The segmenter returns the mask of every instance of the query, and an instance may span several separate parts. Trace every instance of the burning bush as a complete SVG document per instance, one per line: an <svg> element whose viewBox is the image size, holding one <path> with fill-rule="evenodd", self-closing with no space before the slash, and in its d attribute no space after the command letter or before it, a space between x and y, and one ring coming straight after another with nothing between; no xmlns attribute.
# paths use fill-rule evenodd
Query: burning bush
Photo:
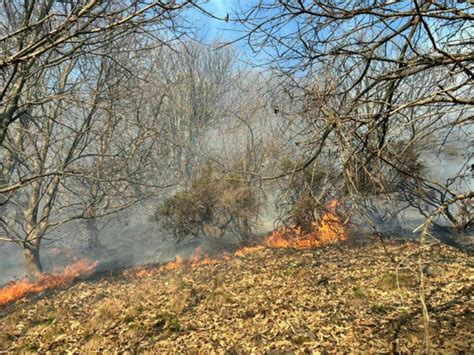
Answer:
<svg viewBox="0 0 474 355"><path fill-rule="evenodd" d="M276 207L281 221L285 226L297 226L304 233L311 233L314 229L314 222L320 219L326 210L326 204L332 200L330 193L330 184L333 186L336 180L331 168L325 164L312 164L303 170L291 175L285 185L281 187L277 199ZM282 171L291 171L294 167L294 162L284 160L281 164Z"/></svg>
<svg viewBox="0 0 474 355"><path fill-rule="evenodd" d="M313 221L311 224L311 229L306 231L301 227L297 225L290 227L282 227L274 231L265 241L265 245L271 247L302 249L310 249L319 247L323 245L331 244L348 238L346 229L336 212L338 201L334 200L326 207L327 211L319 221Z"/></svg>
<svg viewBox="0 0 474 355"><path fill-rule="evenodd" d="M178 240L182 240L188 237L207 238L220 238L227 232L231 232L244 242L248 240L252 234L252 226L258 214L259 206L255 193L251 185L234 176L219 176L209 164L192 183L188 189L178 192L166 200L163 205L158 208L155 214L155 219Z"/></svg>

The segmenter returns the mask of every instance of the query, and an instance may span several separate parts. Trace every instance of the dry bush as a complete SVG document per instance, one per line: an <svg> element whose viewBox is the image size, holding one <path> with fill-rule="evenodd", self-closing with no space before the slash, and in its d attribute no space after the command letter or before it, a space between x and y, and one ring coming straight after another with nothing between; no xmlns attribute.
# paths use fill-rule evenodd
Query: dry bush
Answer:
<svg viewBox="0 0 474 355"><path fill-rule="evenodd" d="M216 239L221 237L229 232L235 235L243 242L248 241L252 234L252 226L258 214L259 206L255 191L250 184L235 176L223 176L217 174L210 164L206 166L188 189L178 192L166 200L157 210L155 214L155 220L159 223L179 241L190 237Z"/></svg>
<svg viewBox="0 0 474 355"><path fill-rule="evenodd" d="M378 226L382 224L393 225L397 222L396 218L399 208L392 208L381 203L388 195L393 200L406 201L406 193L415 194L414 190L408 191L407 187L420 179L418 177L427 175L427 170L423 160L423 152L429 141L424 144L407 144L402 140L387 143L387 150L394 162L393 166L386 165L377 160L370 154L362 152L351 158L346 164L341 165L334 161L330 154L315 161L301 170L296 171L294 161L287 160L280 162L280 167L283 172L295 171L281 186L277 198L277 210L281 221L286 225L298 225L307 233L313 228L312 222L319 219L326 210L330 201L337 198L342 206L350 207L352 193L357 190L357 197L362 208L361 212L372 220L374 224ZM345 208L339 208L338 213L344 213Z"/></svg>

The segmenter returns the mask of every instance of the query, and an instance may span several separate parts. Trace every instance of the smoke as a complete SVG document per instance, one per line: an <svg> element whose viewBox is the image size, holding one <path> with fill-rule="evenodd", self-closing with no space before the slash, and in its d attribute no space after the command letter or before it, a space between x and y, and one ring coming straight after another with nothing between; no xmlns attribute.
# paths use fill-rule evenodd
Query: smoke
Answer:
<svg viewBox="0 0 474 355"><path fill-rule="evenodd" d="M98 271L104 271L131 266L166 262L175 259L178 254L185 259L191 256L197 247L201 245L203 255L213 255L224 250L237 249L238 241L230 235L218 240L189 240L183 243L178 243L168 238L158 224L150 219L151 205L141 204L101 221L100 244L91 250L88 244L88 232L81 220L67 224L48 235L42 246L41 257L45 272L49 272L67 265L79 258L87 258L99 261ZM474 146L467 143L465 138L456 139L455 131L440 150L430 148L424 152L421 159L426 169L426 174L433 180L447 183L454 177L458 177L453 185L454 189L461 191L474 190L474 180L470 170L473 163ZM400 210L401 206L383 198L375 198L372 202L373 210L366 210L377 230L386 235L398 235L407 238L416 238L417 234L412 232L426 219L418 210L412 207ZM12 243L0 242L0 285L24 277L23 255L20 247ZM274 187L267 187L265 200L254 231L258 235L264 235L274 229L277 214L274 208L277 196ZM371 233L371 228L363 218L357 221L354 217L351 222L357 225L359 235ZM448 223L441 217L436 223L443 225Z"/></svg>
<svg viewBox="0 0 474 355"><path fill-rule="evenodd" d="M238 247L238 241L230 235L221 239L212 241L194 239L179 243L166 237L166 236L157 223L151 220L149 206L141 205L122 212L103 222L105 226L100 234L100 245L91 250L88 245L88 235L81 222L70 223L56 230L48 236L41 249L41 260L45 272L50 272L63 268L78 259L84 258L99 262L97 272L112 271L130 266L163 263L173 260L179 255L184 259L190 258L198 246L202 247L202 255L214 255L226 250L232 251ZM11 243L2 243L0 247L0 287L8 282L20 279L25 276L22 251L20 247Z"/></svg>

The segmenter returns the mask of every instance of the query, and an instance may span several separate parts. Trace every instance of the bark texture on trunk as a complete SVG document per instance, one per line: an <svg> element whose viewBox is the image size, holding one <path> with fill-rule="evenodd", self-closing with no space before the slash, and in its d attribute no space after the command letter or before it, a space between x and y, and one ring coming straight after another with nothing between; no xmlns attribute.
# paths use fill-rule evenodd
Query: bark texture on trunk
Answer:
<svg viewBox="0 0 474 355"><path fill-rule="evenodd" d="M25 270L28 279L32 280L36 280L42 273L42 267L40 257L39 247L33 246L28 246L23 250Z"/></svg>
<svg viewBox="0 0 474 355"><path fill-rule="evenodd" d="M99 248L100 244L99 237L100 233L99 229L97 225L97 220L95 219L86 219L85 222L88 233L88 246L89 250L93 251Z"/></svg>

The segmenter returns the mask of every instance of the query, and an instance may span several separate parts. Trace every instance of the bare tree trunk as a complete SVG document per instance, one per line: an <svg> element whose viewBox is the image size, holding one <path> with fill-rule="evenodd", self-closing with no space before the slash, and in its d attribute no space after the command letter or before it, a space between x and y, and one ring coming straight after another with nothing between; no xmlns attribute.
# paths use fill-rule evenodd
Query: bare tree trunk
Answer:
<svg viewBox="0 0 474 355"><path fill-rule="evenodd" d="M92 218L85 220L85 223L88 234L87 247L91 253L100 253L104 248L100 241L100 228L99 230L98 220L94 218Z"/></svg>
<svg viewBox="0 0 474 355"><path fill-rule="evenodd" d="M7 129L7 128L3 122L0 122L0 147L2 146L6 135Z"/></svg>
<svg viewBox="0 0 474 355"><path fill-rule="evenodd" d="M40 252L39 243L32 245L27 245L23 250L24 262L26 274L29 280L35 280L43 273L40 257Z"/></svg>

